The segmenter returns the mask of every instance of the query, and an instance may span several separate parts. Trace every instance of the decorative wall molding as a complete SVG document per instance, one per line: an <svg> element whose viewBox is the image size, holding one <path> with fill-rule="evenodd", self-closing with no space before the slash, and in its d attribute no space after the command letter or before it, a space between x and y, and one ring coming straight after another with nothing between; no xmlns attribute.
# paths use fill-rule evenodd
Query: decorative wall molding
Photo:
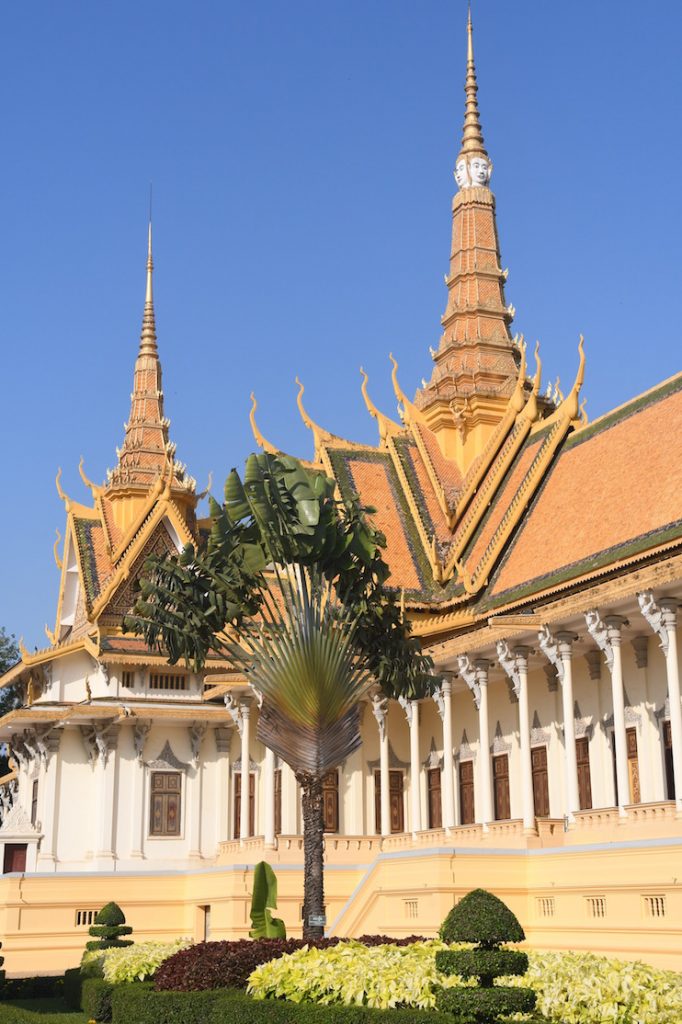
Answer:
<svg viewBox="0 0 682 1024"><path fill-rule="evenodd" d="M490 747L490 751L492 755L506 754L510 753L512 749L512 744L504 739L499 719L496 724L493 741Z"/></svg>
<svg viewBox="0 0 682 1024"><path fill-rule="evenodd" d="M432 736L429 753L426 759L422 763L423 768L426 770L432 770L438 768L442 770L443 766L443 757L439 754L435 744L435 740Z"/></svg>
<svg viewBox="0 0 682 1024"><path fill-rule="evenodd" d="M409 767L409 761L403 761L398 758L393 749L390 739L388 742L389 765L389 769L406 771ZM371 760L366 762L370 771L375 771L380 769L380 759Z"/></svg>
<svg viewBox="0 0 682 1024"><path fill-rule="evenodd" d="M25 812L19 803L14 803L6 815L0 828L0 840L4 842L14 838L20 838L24 841L37 841L41 838L41 834L37 828L32 824Z"/></svg>
<svg viewBox="0 0 682 1024"><path fill-rule="evenodd" d="M530 740L531 746L549 746L551 734L548 730L543 728L537 710L533 714L532 724L530 732Z"/></svg>

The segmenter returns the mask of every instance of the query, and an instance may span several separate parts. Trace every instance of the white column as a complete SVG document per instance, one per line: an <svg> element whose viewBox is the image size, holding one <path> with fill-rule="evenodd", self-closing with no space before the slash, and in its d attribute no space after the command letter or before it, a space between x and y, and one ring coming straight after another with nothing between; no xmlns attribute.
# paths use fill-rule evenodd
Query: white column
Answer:
<svg viewBox="0 0 682 1024"><path fill-rule="evenodd" d="M188 789L190 790L189 803L190 836L189 855L191 859L200 859L202 855L201 850L201 833L203 790L203 769L200 752L202 743L208 726L206 722L196 721L188 728L191 752L192 771L188 779Z"/></svg>
<svg viewBox="0 0 682 1024"><path fill-rule="evenodd" d="M529 648L525 646L516 646L512 652L504 639L497 642L497 651L500 664L510 679L518 701L522 806L524 833L535 834L536 830L533 789L530 738L530 724L527 675Z"/></svg>
<svg viewBox="0 0 682 1024"><path fill-rule="evenodd" d="M118 726L107 725L103 726L95 725L97 749L98 753L95 770L96 776L97 806L97 844L95 856L99 869L113 869L116 854L114 843L115 792L116 772L116 755L118 736Z"/></svg>
<svg viewBox="0 0 682 1024"><path fill-rule="evenodd" d="M413 834L422 830L421 813L420 771L419 728L419 704L417 700L408 700L403 697L399 697L399 702L405 713L409 727L410 737L410 781L411 829Z"/></svg>
<svg viewBox="0 0 682 1024"><path fill-rule="evenodd" d="M561 679L565 753L567 815L570 821L574 821L575 812L580 809L580 805L577 778L577 767L574 704L572 672L572 643L575 638L575 634L566 631L557 632L558 651L563 667Z"/></svg>
<svg viewBox="0 0 682 1024"><path fill-rule="evenodd" d="M617 615L607 616L603 622L597 610L591 610L585 614L588 630L599 647L604 653L611 676L616 762L616 773L618 793L618 807L621 818L626 818L625 804L629 803L629 781L627 763L625 712L621 652L621 628L627 621L623 616Z"/></svg>
<svg viewBox="0 0 682 1024"><path fill-rule="evenodd" d="M668 646L666 654L666 664L670 714L672 751L676 809L677 816L682 816L682 713L676 625L678 601L665 600L661 602L662 614L662 622L667 631L668 639Z"/></svg>
<svg viewBox="0 0 682 1024"><path fill-rule="evenodd" d="M454 763L452 720L452 679L444 679L433 699L436 703L443 727L442 809L443 817L443 825L447 830L455 826Z"/></svg>
<svg viewBox="0 0 682 1024"><path fill-rule="evenodd" d="M217 843L220 844L228 840L229 832L229 794L231 729L226 726L214 728L215 739L218 756L216 763L218 803L216 810L217 824Z"/></svg>
<svg viewBox="0 0 682 1024"><path fill-rule="evenodd" d="M264 775L264 843L266 848L275 848L275 755L273 751L266 747L265 752Z"/></svg>
<svg viewBox="0 0 682 1024"><path fill-rule="evenodd" d="M490 749L488 705L488 690L487 692L489 662L485 659L478 659L475 663L480 696L478 706L480 749L480 759L479 776L481 791L481 802L482 822L485 829L493 819Z"/></svg>
<svg viewBox="0 0 682 1024"><path fill-rule="evenodd" d="M679 601L672 599L660 600L660 607L657 606L650 591L638 595L641 612L660 639L666 662L667 684L669 701L676 812L676 816L682 816L682 713L676 625Z"/></svg>
<svg viewBox="0 0 682 1024"><path fill-rule="evenodd" d="M151 720L142 720L134 722L132 735L135 759L131 798L131 858L140 859L144 857L144 843L146 835L149 813L144 807L144 791L145 765L143 759L145 745L151 729Z"/></svg>
<svg viewBox="0 0 682 1024"><path fill-rule="evenodd" d="M390 799L389 752L387 728L387 719L388 699L379 693L375 693L372 698L372 710L378 726L380 745L380 831L382 836L391 835L390 806Z"/></svg>
<svg viewBox="0 0 682 1024"><path fill-rule="evenodd" d="M250 699L243 699L240 704L241 738L240 816L240 838L243 842L249 836L249 802L250 780Z"/></svg>
<svg viewBox="0 0 682 1024"><path fill-rule="evenodd" d="M488 695L487 690L489 663L488 659L478 659L472 664L468 655L458 655L459 672L471 691L478 712L479 726L479 751L478 766L479 816L483 825L483 830L487 832L489 822L493 820L488 708Z"/></svg>
<svg viewBox="0 0 682 1024"><path fill-rule="evenodd" d="M52 730L44 739L44 769L39 784L42 788L40 820L41 830L43 836L37 861L38 870L54 870L57 861L58 821L58 784L60 763L59 758L59 749L62 731Z"/></svg>

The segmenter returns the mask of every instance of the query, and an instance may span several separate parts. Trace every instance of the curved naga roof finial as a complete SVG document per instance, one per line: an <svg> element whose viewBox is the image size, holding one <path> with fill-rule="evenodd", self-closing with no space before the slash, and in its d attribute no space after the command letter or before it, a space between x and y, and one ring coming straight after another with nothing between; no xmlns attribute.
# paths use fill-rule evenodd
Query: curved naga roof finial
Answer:
<svg viewBox="0 0 682 1024"><path fill-rule="evenodd" d="M399 404L398 411L401 417L406 424L424 421L424 417L420 410L410 401L400 387L397 376L398 364L392 353L389 353L389 357L393 366L392 375L392 381L395 395ZM400 408L401 403L403 408Z"/></svg>
<svg viewBox="0 0 682 1024"><path fill-rule="evenodd" d="M295 381L299 389L297 397L297 404L302 419L306 427L313 433L315 449L314 456L315 461L321 462L322 458L322 446L324 443L334 439L334 435L322 428L310 418L303 404L302 397L305 390L304 386L297 375Z"/></svg>
<svg viewBox="0 0 682 1024"><path fill-rule="evenodd" d="M377 422L381 443L386 445L389 437L398 434L403 430L402 426L380 412L369 397L367 388L368 376L362 367L360 367L360 372L363 377L363 382L361 386L361 391L367 408L370 414Z"/></svg>
<svg viewBox="0 0 682 1024"><path fill-rule="evenodd" d="M533 394L537 396L541 385L541 378L542 362L540 358L540 343L538 339L535 346L534 355L536 363L536 371L533 383L533 387L532 390Z"/></svg>
<svg viewBox="0 0 682 1024"><path fill-rule="evenodd" d="M61 486L62 468L59 466L55 480L55 485L60 499L64 502L67 512L69 512L71 507L71 499L66 494Z"/></svg>
<svg viewBox="0 0 682 1024"><path fill-rule="evenodd" d="M273 455L281 454L277 448L266 439L259 429L256 422L255 415L258 405L253 390L250 395L252 406L249 414L250 424L256 443L267 453Z"/></svg>
<svg viewBox="0 0 682 1024"><path fill-rule="evenodd" d="M579 355L579 364L574 383L570 391L562 400L554 413L543 423L547 424L559 420L579 421L580 407L579 396L584 380L585 363L584 336L580 335L578 347Z"/></svg>
<svg viewBox="0 0 682 1024"><path fill-rule="evenodd" d="M213 483L213 472L209 470L206 489L196 495L197 500L201 500L211 491Z"/></svg>
<svg viewBox="0 0 682 1024"><path fill-rule="evenodd" d="M86 487L88 487L93 495L93 497L97 497L101 492L101 488L94 484L87 476L84 470L84 457L81 455L78 467L79 473Z"/></svg>
<svg viewBox="0 0 682 1024"><path fill-rule="evenodd" d="M63 559L60 559L58 553L58 548L61 541L62 540L62 536L58 528L56 530L56 539L54 543L53 550L54 558L58 569L62 571L63 565Z"/></svg>

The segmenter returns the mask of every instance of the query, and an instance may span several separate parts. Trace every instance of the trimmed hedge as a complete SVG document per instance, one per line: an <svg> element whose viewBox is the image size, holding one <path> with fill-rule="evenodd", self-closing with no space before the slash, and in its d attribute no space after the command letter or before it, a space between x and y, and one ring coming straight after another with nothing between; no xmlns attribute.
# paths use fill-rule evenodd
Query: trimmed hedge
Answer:
<svg viewBox="0 0 682 1024"><path fill-rule="evenodd" d="M437 1008L450 1014L450 1024L486 1024L490 1021L496 1021L501 1016L508 1016L514 1013L533 1011L536 1001L535 992L529 989L506 986L494 986L490 988L473 988L465 987L441 988L437 994Z"/></svg>
<svg viewBox="0 0 682 1024"><path fill-rule="evenodd" d="M521 951L505 949L495 949L493 950L473 950L441 951L436 953L435 962L438 972L447 975L457 975L464 978L480 977L483 984L498 977L526 974L529 964L527 953Z"/></svg>
<svg viewBox="0 0 682 1024"><path fill-rule="evenodd" d="M81 1008L88 1018L95 1020L99 1023L112 1021L112 995L115 986L102 978L91 977L82 979Z"/></svg>
<svg viewBox="0 0 682 1024"><path fill-rule="evenodd" d="M0 997L4 1000L21 1000L62 997L63 991L63 976L42 976L6 979L0 987Z"/></svg>
<svg viewBox="0 0 682 1024"><path fill-rule="evenodd" d="M76 967L65 971L63 982L63 997L64 1001L68 1007L75 1010L79 1010L81 1006L82 975L80 967Z"/></svg>
<svg viewBox="0 0 682 1024"><path fill-rule="evenodd" d="M113 1024L233 1024L453 1024L451 1014L413 1009L379 1010L361 1006L324 1006L275 1000L255 1000L236 990L214 990L195 992L159 992L139 983L116 987L113 996Z"/></svg>
<svg viewBox="0 0 682 1024"><path fill-rule="evenodd" d="M27 1001L0 1002L0 1024L85 1024L86 1017L80 1012L66 1011L62 999L39 999Z"/></svg>

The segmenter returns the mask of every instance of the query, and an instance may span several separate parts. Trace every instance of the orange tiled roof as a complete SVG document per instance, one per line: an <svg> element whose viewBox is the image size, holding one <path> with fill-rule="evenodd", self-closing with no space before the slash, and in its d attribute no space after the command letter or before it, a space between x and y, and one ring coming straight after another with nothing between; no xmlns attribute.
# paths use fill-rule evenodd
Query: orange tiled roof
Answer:
<svg viewBox="0 0 682 1024"><path fill-rule="evenodd" d="M487 603L500 605L532 592L581 576L592 569L614 565L629 555L682 535L682 374L568 437L538 495L526 515L509 550L493 579Z"/></svg>

